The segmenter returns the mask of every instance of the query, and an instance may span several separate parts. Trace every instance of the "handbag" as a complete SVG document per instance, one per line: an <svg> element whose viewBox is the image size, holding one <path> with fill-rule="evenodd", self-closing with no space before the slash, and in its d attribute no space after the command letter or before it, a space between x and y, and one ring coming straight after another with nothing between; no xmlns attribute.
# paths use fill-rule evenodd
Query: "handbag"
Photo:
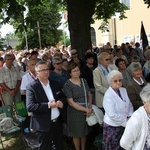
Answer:
<svg viewBox="0 0 150 150"><path fill-rule="evenodd" d="M94 111L93 111L91 115L89 116L90 117L86 116L86 121L89 126L91 126L95 125L98 121L97 117ZM85 86L83 79L81 79L81 83L82 81L84 91L85 99L86 108L88 108L87 96Z"/></svg>

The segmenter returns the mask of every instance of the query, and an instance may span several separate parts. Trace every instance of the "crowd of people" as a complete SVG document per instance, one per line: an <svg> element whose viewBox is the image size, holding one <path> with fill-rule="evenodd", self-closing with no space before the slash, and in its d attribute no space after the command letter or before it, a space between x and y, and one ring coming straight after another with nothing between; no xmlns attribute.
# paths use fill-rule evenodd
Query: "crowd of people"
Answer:
<svg viewBox="0 0 150 150"><path fill-rule="evenodd" d="M53 144L57 150L63 149L63 122L68 126L69 134L72 137L74 146L76 150L85 150L86 141L86 137L89 133L89 127L86 121L86 117L89 117L93 113L92 104L96 105L104 114L103 125L103 133L102 150L119 150L123 149L144 150L150 150L150 85L148 84L150 81L150 49L142 50L139 43L132 45L128 43L124 43L119 46L115 44L113 48L109 42L107 44L100 48L93 46L93 48L85 51L85 55L82 59L78 55L78 51L70 46L66 47L62 45L62 46L58 48L52 47L39 50L37 48L27 51L20 51L10 50L5 52L0 52L0 83L2 95L2 101L1 105L11 105L13 110L13 103L23 100L31 117L30 122L30 129L38 133L39 150L49 150Z"/></svg>

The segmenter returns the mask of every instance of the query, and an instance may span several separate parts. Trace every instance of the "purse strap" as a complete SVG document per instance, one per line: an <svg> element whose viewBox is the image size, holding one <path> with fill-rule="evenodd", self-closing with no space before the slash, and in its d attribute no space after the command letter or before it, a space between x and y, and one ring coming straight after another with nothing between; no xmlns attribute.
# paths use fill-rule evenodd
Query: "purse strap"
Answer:
<svg viewBox="0 0 150 150"><path fill-rule="evenodd" d="M86 108L88 108L87 99L86 89L85 86L83 78L81 78L81 81L83 86L85 98Z"/></svg>

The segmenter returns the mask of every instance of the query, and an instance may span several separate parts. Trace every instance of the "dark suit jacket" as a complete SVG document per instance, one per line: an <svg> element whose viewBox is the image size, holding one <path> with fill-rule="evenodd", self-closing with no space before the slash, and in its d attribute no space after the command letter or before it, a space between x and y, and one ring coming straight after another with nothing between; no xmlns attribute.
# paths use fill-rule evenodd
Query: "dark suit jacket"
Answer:
<svg viewBox="0 0 150 150"><path fill-rule="evenodd" d="M142 107L143 103L140 97L140 95L139 95L142 89L142 87L136 82L132 79L132 80L128 86L126 87L129 98L132 103L132 104L134 108L134 110L137 110L141 105ZM146 85L146 82L143 78L144 82L144 85Z"/></svg>
<svg viewBox="0 0 150 150"><path fill-rule="evenodd" d="M28 111L32 113L30 123L30 128L34 130L40 131L47 132L50 130L51 122L51 108L48 108L48 103L49 101L43 88L39 80L37 79L27 86L26 95L26 106ZM50 80L50 86L52 90L54 97L55 100L61 100L64 105L66 100L64 95L61 90L58 83L54 81ZM60 113L61 115L61 110Z"/></svg>

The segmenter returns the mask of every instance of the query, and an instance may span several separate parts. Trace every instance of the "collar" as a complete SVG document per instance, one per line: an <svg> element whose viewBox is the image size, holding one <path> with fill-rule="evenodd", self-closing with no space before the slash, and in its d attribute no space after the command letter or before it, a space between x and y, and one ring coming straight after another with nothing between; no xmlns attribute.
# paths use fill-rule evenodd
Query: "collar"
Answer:
<svg viewBox="0 0 150 150"><path fill-rule="evenodd" d="M11 70L13 67L12 65L11 69L6 66L6 63L4 63L3 66L6 70L7 69Z"/></svg>
<svg viewBox="0 0 150 150"><path fill-rule="evenodd" d="M141 83L139 82L134 78L133 79L134 81L140 85L143 85L144 84L144 80L141 78L140 77Z"/></svg>
<svg viewBox="0 0 150 150"><path fill-rule="evenodd" d="M37 76L36 76L31 72L29 71L28 73L33 76L35 77L33 78L37 78Z"/></svg>
<svg viewBox="0 0 150 150"><path fill-rule="evenodd" d="M48 79L48 83L46 85L39 80L43 87L48 87L50 83Z"/></svg>

